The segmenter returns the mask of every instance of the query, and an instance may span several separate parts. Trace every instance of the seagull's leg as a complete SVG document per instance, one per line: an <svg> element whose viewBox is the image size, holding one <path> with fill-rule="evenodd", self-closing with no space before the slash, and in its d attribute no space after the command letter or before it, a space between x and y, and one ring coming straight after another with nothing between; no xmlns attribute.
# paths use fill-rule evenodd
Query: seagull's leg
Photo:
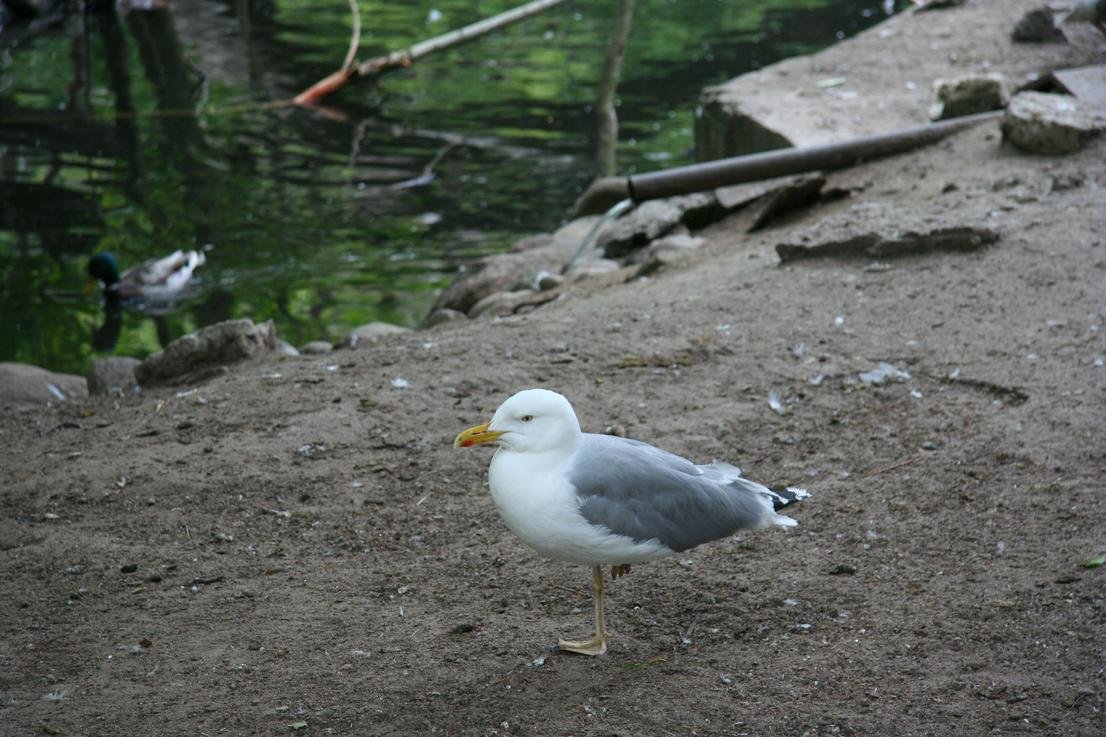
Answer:
<svg viewBox="0 0 1106 737"><path fill-rule="evenodd" d="M572 641L564 640L559 641L558 648L562 650L588 655L601 655L606 652L607 638L604 610L604 580L602 568L597 565L592 568L596 629L596 636L589 640Z"/></svg>

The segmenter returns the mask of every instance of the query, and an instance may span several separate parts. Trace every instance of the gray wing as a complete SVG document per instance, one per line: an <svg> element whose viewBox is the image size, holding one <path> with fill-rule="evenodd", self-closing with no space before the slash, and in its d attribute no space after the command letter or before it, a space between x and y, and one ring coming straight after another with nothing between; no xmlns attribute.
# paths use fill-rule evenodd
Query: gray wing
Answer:
<svg viewBox="0 0 1106 737"><path fill-rule="evenodd" d="M742 479L736 483L724 480L721 474L705 472L686 459L641 442L605 435L585 434L568 477L581 500L581 512L588 522L605 526L613 532L641 541L657 538L674 551L682 551L706 542L728 536L738 529L763 526L766 506Z"/></svg>

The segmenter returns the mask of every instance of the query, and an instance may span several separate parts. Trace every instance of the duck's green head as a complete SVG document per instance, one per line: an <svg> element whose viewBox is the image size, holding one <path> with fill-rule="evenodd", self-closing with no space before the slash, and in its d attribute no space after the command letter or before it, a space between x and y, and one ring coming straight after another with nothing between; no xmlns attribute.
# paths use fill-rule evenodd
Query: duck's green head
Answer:
<svg viewBox="0 0 1106 737"><path fill-rule="evenodd" d="M110 286L118 282L120 278L118 266L115 258L113 254L109 252L102 252L94 255L90 260L88 266L88 273L91 278L100 281L106 286Z"/></svg>

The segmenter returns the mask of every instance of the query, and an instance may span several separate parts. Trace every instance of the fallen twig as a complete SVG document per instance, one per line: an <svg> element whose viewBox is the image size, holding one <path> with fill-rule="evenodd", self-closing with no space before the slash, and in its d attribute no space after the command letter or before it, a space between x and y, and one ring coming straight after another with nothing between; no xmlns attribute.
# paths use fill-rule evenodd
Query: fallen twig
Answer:
<svg viewBox="0 0 1106 737"><path fill-rule="evenodd" d="M862 475L863 478L867 478L914 464L922 459L920 455L916 455L888 464L872 468L865 471Z"/></svg>
<svg viewBox="0 0 1106 737"><path fill-rule="evenodd" d="M571 588L551 581L549 585L555 588L572 594L578 598L584 598L586 594L576 589Z"/></svg>
<svg viewBox="0 0 1106 737"><path fill-rule="evenodd" d="M449 143L442 147L424 168L422 173L416 177L391 184L389 188L393 190L397 190L417 187L429 184L435 179L434 168L452 149L459 145L458 143Z"/></svg>

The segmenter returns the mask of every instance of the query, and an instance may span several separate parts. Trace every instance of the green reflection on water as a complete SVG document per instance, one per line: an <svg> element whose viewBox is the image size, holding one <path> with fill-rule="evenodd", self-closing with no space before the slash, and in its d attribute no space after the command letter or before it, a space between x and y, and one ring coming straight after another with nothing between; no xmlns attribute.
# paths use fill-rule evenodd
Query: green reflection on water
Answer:
<svg viewBox="0 0 1106 737"><path fill-rule="evenodd" d="M82 374L95 354L90 337L105 320L98 300L81 294L89 255L110 249L123 267L176 250L209 247L195 298L162 325L170 337L228 318L275 319L282 337L295 345L321 338L337 340L351 327L374 320L418 325L441 287L468 261L505 248L518 237L557 227L591 175L593 138L591 104L616 3L572 3L475 43L420 61L415 68L351 86L327 101L331 115L287 107L261 108L257 104L287 99L333 69L345 52L351 25L345 3L326 0L238 3L197 0L164 11L117 14L111 10L73 17L48 33L19 37L5 30L0 81L0 357ZM702 87L790 54L811 51L880 18L879 0L638 0L620 91L619 170L631 172L689 163L694 103ZM361 2L364 31L360 58L390 50L515 6L514 2ZM144 356L160 346L152 319L125 313L115 354ZM415 185L433 160L432 178ZM428 24L431 8L442 17Z"/></svg>

